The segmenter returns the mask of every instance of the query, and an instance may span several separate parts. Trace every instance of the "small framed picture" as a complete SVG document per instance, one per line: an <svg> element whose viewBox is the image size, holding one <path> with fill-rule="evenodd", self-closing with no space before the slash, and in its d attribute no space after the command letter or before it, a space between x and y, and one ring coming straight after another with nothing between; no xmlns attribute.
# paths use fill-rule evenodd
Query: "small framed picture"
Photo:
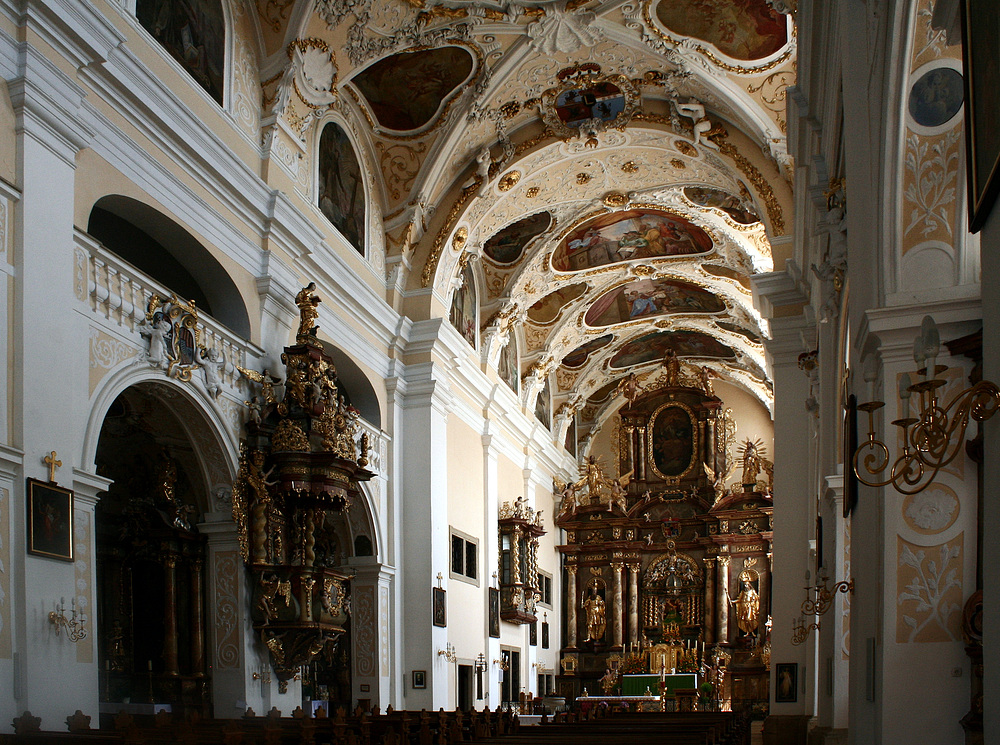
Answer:
<svg viewBox="0 0 1000 745"><path fill-rule="evenodd" d="M775 667L775 703L793 703L797 702L797 663L778 663Z"/></svg>
<svg viewBox="0 0 1000 745"><path fill-rule="evenodd" d="M28 552L35 555L73 562L73 491L48 483L29 478L27 484L28 508Z"/></svg>
<svg viewBox="0 0 1000 745"><path fill-rule="evenodd" d="M544 649L548 649L550 645L550 637L549 624L546 622L542 622L542 646Z"/></svg>
<svg viewBox="0 0 1000 745"><path fill-rule="evenodd" d="M411 674L412 680L412 689L426 689L426 671L420 670L413 670Z"/></svg>
<svg viewBox="0 0 1000 745"><path fill-rule="evenodd" d="M529 644L532 646L537 646L538 642L538 636L537 621L529 623Z"/></svg>
<svg viewBox="0 0 1000 745"><path fill-rule="evenodd" d="M432 588L432 621L434 626L443 627L447 626L446 613L446 591L441 588Z"/></svg>
<svg viewBox="0 0 1000 745"><path fill-rule="evenodd" d="M500 638L500 590L496 588L489 588L489 636L493 638Z"/></svg>

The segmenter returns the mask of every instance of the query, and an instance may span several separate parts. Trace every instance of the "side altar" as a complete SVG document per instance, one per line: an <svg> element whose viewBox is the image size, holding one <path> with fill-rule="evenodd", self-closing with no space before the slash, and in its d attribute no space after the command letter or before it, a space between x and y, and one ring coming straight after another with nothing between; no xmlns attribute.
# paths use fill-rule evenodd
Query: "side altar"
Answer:
<svg viewBox="0 0 1000 745"><path fill-rule="evenodd" d="M555 523L565 531L566 543L558 547L564 556L566 620L558 682L560 696L577 699L585 689L609 696L633 693L632 674L654 679L651 692L658 696L661 673L689 675L713 708L752 705L763 715L768 702L772 515L772 466L759 439L747 438L737 448L735 422L713 389L711 371L683 363L669 351L661 367L641 383L633 373L618 387L626 402L618 412L613 436L617 462L603 466L592 454L583 461L578 481L554 484L561 501Z"/></svg>

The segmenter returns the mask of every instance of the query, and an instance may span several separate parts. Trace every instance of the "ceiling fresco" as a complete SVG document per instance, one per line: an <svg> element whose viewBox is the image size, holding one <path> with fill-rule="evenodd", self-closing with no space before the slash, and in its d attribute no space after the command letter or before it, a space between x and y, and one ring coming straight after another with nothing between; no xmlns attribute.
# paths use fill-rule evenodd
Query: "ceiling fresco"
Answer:
<svg viewBox="0 0 1000 745"><path fill-rule="evenodd" d="M690 0L684 3L673 0L661 0L656 7L656 17L669 30L681 36L692 37L708 43L730 58L741 60L756 60L768 57L776 53L786 45L788 40L786 16L779 13L765 0Z"/></svg>
<svg viewBox="0 0 1000 745"><path fill-rule="evenodd" d="M734 360L736 355L733 349L705 333L689 331L666 331L646 334L624 344L609 362L611 368L622 369L644 364L654 361L662 360L668 350L673 350L678 357L713 358Z"/></svg>
<svg viewBox="0 0 1000 745"><path fill-rule="evenodd" d="M585 324L594 327L609 326L637 319L676 313L720 313L726 309L725 303L714 294L690 283L665 279L640 279L605 293L586 311Z"/></svg>
<svg viewBox="0 0 1000 745"><path fill-rule="evenodd" d="M577 368L582 366L586 363L593 352L606 346L612 342L614 338L614 334L607 334L591 340L578 347L563 358L561 363L564 367L571 368Z"/></svg>
<svg viewBox="0 0 1000 745"><path fill-rule="evenodd" d="M580 297L586 292L589 286L587 283L576 283L553 291L535 303L528 309L527 316L533 323L545 325L552 322L559 316L564 307Z"/></svg>
<svg viewBox="0 0 1000 745"><path fill-rule="evenodd" d="M388 130L407 131L419 129L430 123L445 102L472 74L474 63L473 55L463 47L447 46L443 48L399 53L378 61L351 80L362 94L381 126Z"/></svg>
<svg viewBox="0 0 1000 745"><path fill-rule="evenodd" d="M712 240L704 230L679 217L649 210L630 210L625 212L602 215L575 229L562 240L552 258L552 267L559 271L582 271L617 262L662 257L706 253L712 250Z"/></svg>
<svg viewBox="0 0 1000 745"><path fill-rule="evenodd" d="M330 228L356 247L352 260L368 262L375 282L384 277L386 301L417 319L429 311L447 316L469 343L462 348L530 418L535 413L559 444L575 431L582 442L621 405L616 386L627 375L650 376L668 348L750 393L768 408L772 401L763 346L769 327L752 304L751 277L778 269L790 255L792 163L786 145L786 92L795 83L796 41L791 16L778 13L767 0L504 0L285 0L256 4L260 80L234 80L234 89L261 91L265 116L281 119L262 134L268 163L285 170L294 195L330 217ZM321 164L349 163L349 184L343 175ZM352 199L358 220L346 222L342 213Z"/></svg>
<svg viewBox="0 0 1000 745"><path fill-rule="evenodd" d="M532 239L548 230L552 223L551 215L547 212L541 212L522 219L502 229L486 241L483 245L483 254L498 264L510 264L515 263L520 259L524 249Z"/></svg>

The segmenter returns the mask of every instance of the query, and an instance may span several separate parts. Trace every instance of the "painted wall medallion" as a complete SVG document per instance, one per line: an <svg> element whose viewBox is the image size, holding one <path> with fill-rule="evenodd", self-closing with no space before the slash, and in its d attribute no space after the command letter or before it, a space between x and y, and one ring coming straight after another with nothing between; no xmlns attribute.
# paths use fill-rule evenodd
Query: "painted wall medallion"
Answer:
<svg viewBox="0 0 1000 745"><path fill-rule="evenodd" d="M461 273L461 285L454 291L450 310L449 319L452 325L459 331L472 347L476 348L476 311L478 306L474 275L470 266L466 266Z"/></svg>
<svg viewBox="0 0 1000 745"><path fill-rule="evenodd" d="M685 197L693 203L699 206L721 210L736 222L745 225L753 224L760 221L760 217L753 208L738 197L721 190L707 187L685 187L684 192Z"/></svg>
<svg viewBox="0 0 1000 745"><path fill-rule="evenodd" d="M556 319L564 308L585 293L588 287L587 283L578 283L562 287L550 293L532 305L528 311L528 316L531 321L537 324L544 325L550 323Z"/></svg>
<svg viewBox="0 0 1000 745"><path fill-rule="evenodd" d="M621 369L662 359L668 349L673 349L678 357L696 357L734 360L736 356L732 348L703 333L694 331L667 331L645 334L625 344L609 363L612 368Z"/></svg>
<svg viewBox="0 0 1000 745"><path fill-rule="evenodd" d="M606 334L597 338L591 340L579 346L568 354L562 360L562 365L569 368L577 368L585 365L592 353L610 344L614 338L614 334Z"/></svg>
<svg viewBox="0 0 1000 745"><path fill-rule="evenodd" d="M223 104L225 46L225 24L222 6L219 0L176 0L172 3L161 0L137 0L135 13L138 21L210 95L219 105Z"/></svg>
<svg viewBox="0 0 1000 745"><path fill-rule="evenodd" d="M353 78L353 83L363 95L380 126L389 130L404 132L423 128L435 119L444 106L473 75L475 65L473 56L467 49L457 46L447 46L441 48L397 53L375 63Z"/></svg>
<svg viewBox="0 0 1000 745"><path fill-rule="evenodd" d="M939 67L923 73L913 84L908 95L908 111L913 120L919 125L931 128L942 126L954 118L961 110L964 99L964 83L962 75L956 70L950 67Z"/></svg>
<svg viewBox="0 0 1000 745"><path fill-rule="evenodd" d="M733 59L749 61L771 57L788 43L788 24L786 16L778 12L765 0L694 0L684 3L678 3L671 0L661 0L655 8L656 18L670 31L680 36L691 37L710 44L723 54Z"/></svg>
<svg viewBox="0 0 1000 745"><path fill-rule="evenodd" d="M551 266L558 271L581 271L617 262L666 256L690 255L710 252L713 247L712 240L704 230L681 217L653 210L629 210L601 215L571 231L561 242L553 254Z"/></svg>
<svg viewBox="0 0 1000 745"><path fill-rule="evenodd" d="M329 221L359 253L365 253L363 241L366 209L364 187L360 165L350 141L342 128L334 123L328 123L321 134L319 147L318 206Z"/></svg>
<svg viewBox="0 0 1000 745"><path fill-rule="evenodd" d="M725 310L725 303L714 294L690 283L664 279L640 279L610 290L593 303L586 313L585 322L592 327L608 326L636 319L676 313L718 313Z"/></svg>
<svg viewBox="0 0 1000 745"><path fill-rule="evenodd" d="M500 230L485 242L483 246L483 253L490 259L499 264L511 264L517 262L521 257L524 249L531 240L547 230L551 224L551 215L547 212L541 212L522 219Z"/></svg>

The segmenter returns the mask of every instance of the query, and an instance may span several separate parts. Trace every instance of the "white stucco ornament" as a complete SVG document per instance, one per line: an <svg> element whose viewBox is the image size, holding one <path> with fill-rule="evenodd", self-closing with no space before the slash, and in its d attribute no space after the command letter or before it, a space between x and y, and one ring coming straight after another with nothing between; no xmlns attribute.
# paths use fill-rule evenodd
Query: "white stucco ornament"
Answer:
<svg viewBox="0 0 1000 745"><path fill-rule="evenodd" d="M315 107L329 106L336 101L335 87L337 72L337 67L333 56L325 44L316 40L303 40L292 47L292 60L295 71L295 84L297 91L304 102Z"/></svg>
<svg viewBox="0 0 1000 745"><path fill-rule="evenodd" d="M596 21L596 14L590 11L567 11L567 0L562 1L546 8L546 14L528 26L526 30L531 48L541 54L572 53L583 47L592 47L604 38L600 30L593 26Z"/></svg>

